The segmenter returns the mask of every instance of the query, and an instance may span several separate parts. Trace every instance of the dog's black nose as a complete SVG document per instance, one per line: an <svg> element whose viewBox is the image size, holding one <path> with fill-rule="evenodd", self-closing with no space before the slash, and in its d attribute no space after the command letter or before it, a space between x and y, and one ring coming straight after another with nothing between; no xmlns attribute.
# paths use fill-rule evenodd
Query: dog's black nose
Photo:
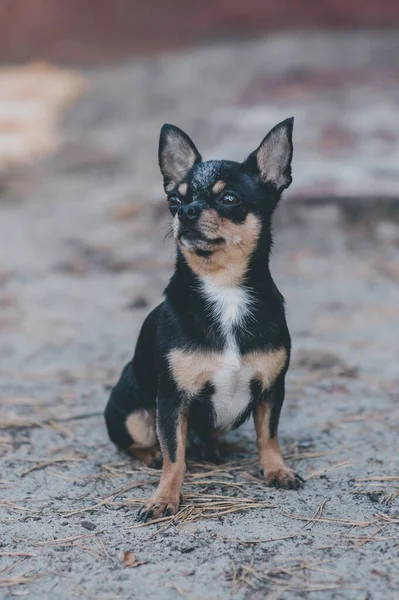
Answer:
<svg viewBox="0 0 399 600"><path fill-rule="evenodd" d="M197 220L200 214L200 207L195 204L184 205L180 206L177 212L178 217L181 222L187 221L193 221Z"/></svg>

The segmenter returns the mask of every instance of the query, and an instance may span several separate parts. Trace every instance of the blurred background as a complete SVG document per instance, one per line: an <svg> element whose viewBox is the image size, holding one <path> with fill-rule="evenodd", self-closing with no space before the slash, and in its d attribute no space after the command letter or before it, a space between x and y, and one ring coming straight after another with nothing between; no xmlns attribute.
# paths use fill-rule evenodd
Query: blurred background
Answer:
<svg viewBox="0 0 399 600"><path fill-rule="evenodd" d="M39 57L65 63L92 63L127 58L139 53L154 53L170 48L181 48L194 43L204 43L224 37L234 39L240 37L268 32L293 31L300 29L311 30L392 28L399 25L399 8L395 0L382 0L378 3L368 0L360 3L356 0L321 0L316 3L311 0L284 1L270 0L263 2L256 0L205 0L199 3L192 0L149 0L145 3L132 0L38 0L31 0L28 5L22 0L3 0L1 4L1 59L8 61L24 61Z"/></svg>
<svg viewBox="0 0 399 600"><path fill-rule="evenodd" d="M159 194L154 151L159 126L166 120L173 120L190 131L214 155L241 158L278 119L295 114L297 128L295 195L395 195L398 184L398 57L399 4L393 0L370 1L336 0L283 2L279 1L210 0L199 2L178 0L138 2L130 0L30 0L3 0L0 4L0 62L9 67L1 71L0 140L0 160L5 164L23 162L54 150L58 134L67 143L62 152L64 161L89 161L93 172L96 161L121 168L123 162L142 174L141 193ZM86 93L62 135L58 129L59 116L72 101ZM90 137L82 136L82 127Z"/></svg>

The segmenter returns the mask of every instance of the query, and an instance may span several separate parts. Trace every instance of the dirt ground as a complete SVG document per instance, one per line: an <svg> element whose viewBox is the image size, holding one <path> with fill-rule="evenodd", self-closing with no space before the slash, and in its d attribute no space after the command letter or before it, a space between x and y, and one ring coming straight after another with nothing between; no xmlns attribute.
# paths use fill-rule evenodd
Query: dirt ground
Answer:
<svg viewBox="0 0 399 600"><path fill-rule="evenodd" d="M0 440L1 474L0 598L28 597L61 600L77 597L102 600L140 598L215 600L254 598L390 600L399 597L399 401L399 215L398 184L399 130L398 35L283 36L234 44L229 42L82 73L89 91L64 114L60 149L41 162L1 172L0 198ZM226 438L234 443L221 466L189 463L183 512L174 520L137 527L135 515L141 499L150 496L159 475L118 453L107 439L102 414L109 391L132 352L139 327L148 311L158 302L173 265L173 243L164 237L168 221L156 160L158 131L164 120L187 128L207 157L237 158L250 152L276 120L296 115L294 183L276 214L272 272L287 302L289 324L293 340L293 358L280 430L285 456L307 481L304 489L297 492L265 488L258 471L252 422Z"/></svg>

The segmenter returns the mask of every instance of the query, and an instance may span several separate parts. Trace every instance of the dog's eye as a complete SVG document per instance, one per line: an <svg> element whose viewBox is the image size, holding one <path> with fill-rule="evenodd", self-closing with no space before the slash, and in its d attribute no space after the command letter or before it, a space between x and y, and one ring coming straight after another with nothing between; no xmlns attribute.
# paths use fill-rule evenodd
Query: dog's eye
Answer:
<svg viewBox="0 0 399 600"><path fill-rule="evenodd" d="M240 201L234 194L230 193L225 193L219 200L220 203L226 206L236 206L241 203L240 202Z"/></svg>
<svg viewBox="0 0 399 600"><path fill-rule="evenodd" d="M178 194L172 194L172 195L168 197L168 205L171 207L175 207L181 204L181 201L177 195Z"/></svg>

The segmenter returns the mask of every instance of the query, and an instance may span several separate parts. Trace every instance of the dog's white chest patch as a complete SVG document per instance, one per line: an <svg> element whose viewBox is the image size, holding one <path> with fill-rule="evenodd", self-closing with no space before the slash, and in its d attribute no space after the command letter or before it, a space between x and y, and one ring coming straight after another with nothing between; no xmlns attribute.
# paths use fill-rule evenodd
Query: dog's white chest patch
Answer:
<svg viewBox="0 0 399 600"><path fill-rule="evenodd" d="M247 291L240 286L230 285L222 285L215 282L210 276L202 277L202 285L203 293L206 299L208 310L212 312L219 328L226 341L226 345L235 344L235 340L233 336L234 327L242 325L246 316L250 313L251 303L251 299Z"/></svg>
<svg viewBox="0 0 399 600"><path fill-rule="evenodd" d="M227 349L223 354L221 358L220 366L213 378L212 383L215 389L215 393L212 397L212 403L214 407L216 426L221 429L229 429L245 410L251 400L250 383L253 376L253 369L248 365L243 365L242 358L235 350Z"/></svg>
<svg viewBox="0 0 399 600"><path fill-rule="evenodd" d="M221 333L225 340L225 346L211 381L215 389L212 399L215 415L216 427L223 429L229 429L233 424L246 409L251 399L250 384L253 374L253 370L250 365L244 363L242 357L239 352L234 334L234 328L245 325L245 317L250 313L251 301L249 294L242 288L238 286L224 286L215 284L211 278L203 278L203 291L208 303L208 307L212 312Z"/></svg>

